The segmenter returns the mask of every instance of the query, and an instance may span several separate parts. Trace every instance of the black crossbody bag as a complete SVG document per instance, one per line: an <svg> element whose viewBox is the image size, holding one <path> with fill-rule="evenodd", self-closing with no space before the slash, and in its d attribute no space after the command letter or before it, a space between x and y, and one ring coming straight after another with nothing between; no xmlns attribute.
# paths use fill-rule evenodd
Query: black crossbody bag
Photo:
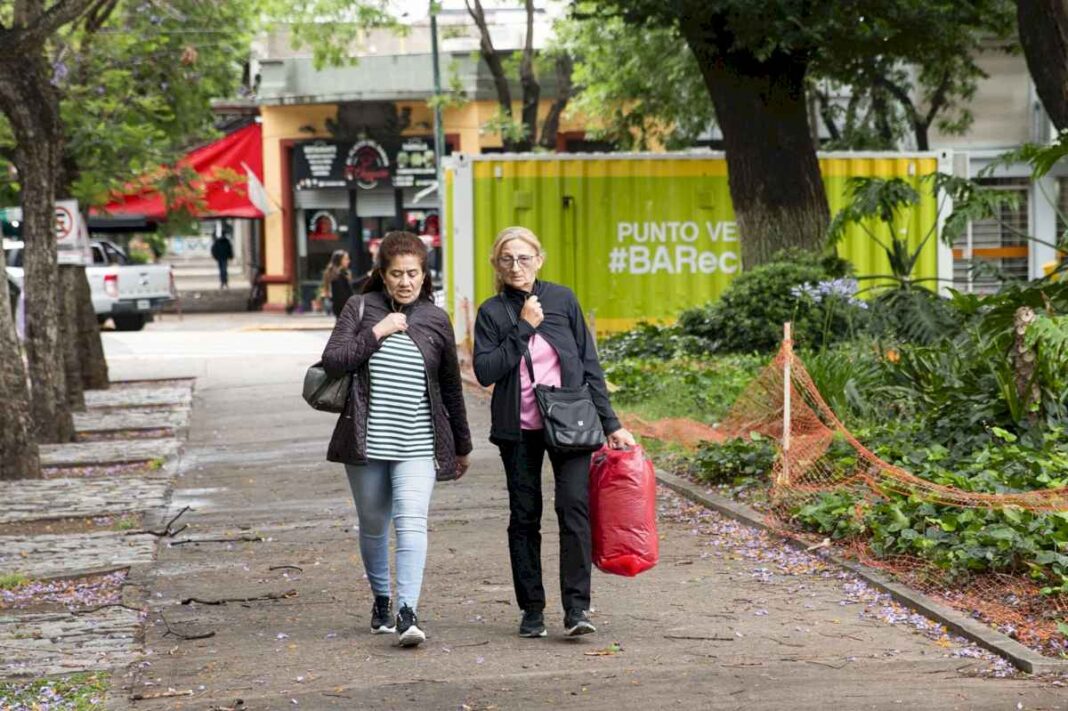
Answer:
<svg viewBox="0 0 1068 711"><path fill-rule="evenodd" d="M606 441L600 418L586 382L577 388L560 387L537 384L528 348L523 354L543 422L545 439L548 446L557 451L568 453L592 452L600 449ZM503 304L514 326L518 326L518 319L510 304L500 295Z"/></svg>

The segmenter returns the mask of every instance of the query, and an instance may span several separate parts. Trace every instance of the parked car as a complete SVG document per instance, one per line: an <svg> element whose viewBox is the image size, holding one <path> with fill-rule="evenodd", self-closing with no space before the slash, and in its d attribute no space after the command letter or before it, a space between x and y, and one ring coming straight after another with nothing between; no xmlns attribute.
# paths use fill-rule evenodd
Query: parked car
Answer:
<svg viewBox="0 0 1068 711"><path fill-rule="evenodd" d="M90 286L93 308L101 324L111 317L118 331L138 331L168 303L176 298L173 276L170 264L134 264L120 247L107 240L92 240L91 245L93 264L86 267L86 275ZM21 288L24 276L22 256L23 245L21 241L4 239L3 244L9 273L15 284Z"/></svg>

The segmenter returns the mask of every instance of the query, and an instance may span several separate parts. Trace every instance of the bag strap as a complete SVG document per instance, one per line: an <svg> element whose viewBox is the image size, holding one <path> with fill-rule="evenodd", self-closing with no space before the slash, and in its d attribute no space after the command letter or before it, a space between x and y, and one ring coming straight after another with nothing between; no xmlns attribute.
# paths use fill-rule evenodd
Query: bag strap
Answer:
<svg viewBox="0 0 1068 711"><path fill-rule="evenodd" d="M502 294L497 295L501 300L509 316L513 326L518 327L518 320L514 310ZM529 351L529 346L524 351L524 359L526 363L532 386L536 385L536 381L533 368L532 361Z"/></svg>

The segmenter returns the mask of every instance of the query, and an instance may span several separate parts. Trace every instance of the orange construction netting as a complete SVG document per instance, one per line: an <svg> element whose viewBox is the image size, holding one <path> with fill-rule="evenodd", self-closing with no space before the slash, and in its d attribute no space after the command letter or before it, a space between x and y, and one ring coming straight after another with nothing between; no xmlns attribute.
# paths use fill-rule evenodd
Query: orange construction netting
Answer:
<svg viewBox="0 0 1068 711"><path fill-rule="evenodd" d="M1068 488L992 493L968 491L930 482L880 458L855 438L826 403L799 358L793 353L791 341L786 340L776 357L745 389L718 428L681 418L648 422L636 417L625 417L627 425L637 434L694 448L700 441L723 441L756 433L781 443L769 484L768 522L786 534L801 534L790 513L824 492L849 489L872 501L894 493L949 507L992 509L1014 507L1035 512L1068 511ZM1042 652L1060 654L1068 650L1068 643L1056 623L1068 617L1068 595L1043 595L1040 585L1024 574L951 572L915 556L878 556L872 551L864 535L838 543L850 556L865 564L894 574L900 580L958 609L978 617ZM832 443L852 450L855 456L828 456ZM855 516L864 516L858 505Z"/></svg>

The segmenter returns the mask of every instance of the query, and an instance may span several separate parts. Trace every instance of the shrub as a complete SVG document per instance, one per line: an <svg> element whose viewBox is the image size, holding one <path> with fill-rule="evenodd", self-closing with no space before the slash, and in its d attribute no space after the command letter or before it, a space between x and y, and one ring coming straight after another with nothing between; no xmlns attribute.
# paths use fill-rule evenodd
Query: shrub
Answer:
<svg viewBox="0 0 1068 711"><path fill-rule="evenodd" d="M864 308L850 295L846 295L839 267L829 268L814 256L791 252L788 260L781 258L740 274L728 287L718 301L684 311L679 317L679 326L683 334L703 339L714 352L772 352L781 343L783 322L794 322L794 340L800 344L816 347L848 338L857 330Z"/></svg>
<svg viewBox="0 0 1068 711"><path fill-rule="evenodd" d="M721 443L706 442L702 444L692 459L694 472L698 479L707 483L735 483L741 479L763 477L770 472L774 464L777 452L771 441L753 432L748 438L737 438Z"/></svg>
<svg viewBox="0 0 1068 711"><path fill-rule="evenodd" d="M707 346L702 339L684 334L677 326L666 327L643 322L631 330L608 337L598 344L599 357L605 361L617 361L634 358L669 359L683 355L696 355L707 351Z"/></svg>

